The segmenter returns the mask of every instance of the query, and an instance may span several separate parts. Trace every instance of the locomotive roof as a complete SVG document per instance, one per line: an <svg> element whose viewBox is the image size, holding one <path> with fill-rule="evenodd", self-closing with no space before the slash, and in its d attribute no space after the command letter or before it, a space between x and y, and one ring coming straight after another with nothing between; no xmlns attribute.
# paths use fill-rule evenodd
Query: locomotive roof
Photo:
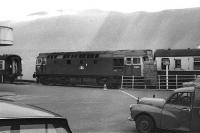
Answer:
<svg viewBox="0 0 200 133"><path fill-rule="evenodd" d="M107 56L130 56L128 55L132 56L136 56L143 55L147 54L147 51L153 51L149 49L145 49L147 50L124 50L108 51L84 51L68 52L61 52L45 53L40 53L39 56L41 57L45 57L49 55L60 55L64 54L62 55L69 54L102 54L104 57Z"/></svg>
<svg viewBox="0 0 200 133"><path fill-rule="evenodd" d="M154 56L155 57L175 57L190 56L200 56L200 49L191 49L187 48L189 49L159 49L155 51Z"/></svg>

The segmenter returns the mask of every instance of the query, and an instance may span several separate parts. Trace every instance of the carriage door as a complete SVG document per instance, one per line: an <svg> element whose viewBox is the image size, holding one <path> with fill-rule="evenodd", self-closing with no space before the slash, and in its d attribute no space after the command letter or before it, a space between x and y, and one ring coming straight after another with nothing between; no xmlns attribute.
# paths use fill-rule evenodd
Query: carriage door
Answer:
<svg viewBox="0 0 200 133"><path fill-rule="evenodd" d="M140 57L125 57L124 62L125 60L124 64L125 62L125 66L124 75L127 76L141 76L141 62Z"/></svg>
<svg viewBox="0 0 200 133"><path fill-rule="evenodd" d="M18 70L17 66L17 62L14 58L12 61L12 72L13 74L17 73L17 68Z"/></svg>

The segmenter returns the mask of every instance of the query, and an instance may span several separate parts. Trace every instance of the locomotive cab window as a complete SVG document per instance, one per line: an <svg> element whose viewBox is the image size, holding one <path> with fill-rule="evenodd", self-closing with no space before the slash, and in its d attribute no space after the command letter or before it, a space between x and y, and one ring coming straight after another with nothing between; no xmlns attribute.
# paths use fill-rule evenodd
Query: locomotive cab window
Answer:
<svg viewBox="0 0 200 133"><path fill-rule="evenodd" d="M132 65L132 58L130 57L125 57L125 63L123 64L128 65Z"/></svg>
<svg viewBox="0 0 200 133"><path fill-rule="evenodd" d="M42 63L42 59L40 58L38 58L36 62L37 65L41 65Z"/></svg>
<svg viewBox="0 0 200 133"><path fill-rule="evenodd" d="M133 64L140 64L140 58L138 57L134 58L133 59Z"/></svg>
<svg viewBox="0 0 200 133"><path fill-rule="evenodd" d="M0 70L4 70L5 66L4 68L5 64L5 61L4 60L0 60Z"/></svg>

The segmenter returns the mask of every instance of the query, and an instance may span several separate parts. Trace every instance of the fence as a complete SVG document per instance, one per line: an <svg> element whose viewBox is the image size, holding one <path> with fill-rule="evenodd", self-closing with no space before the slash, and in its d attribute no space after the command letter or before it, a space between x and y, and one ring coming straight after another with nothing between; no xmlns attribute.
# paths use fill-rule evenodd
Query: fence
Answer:
<svg viewBox="0 0 200 133"><path fill-rule="evenodd" d="M189 82L195 80L197 77L197 75L169 75L168 77L168 81L166 75L159 75L158 74L156 83L151 80L148 79L152 78L150 77L149 76L147 80L145 77L137 76L122 76L121 88L144 88L161 89L175 89L181 87L182 87L184 82ZM151 79L155 78L156 77L151 77L153 78Z"/></svg>

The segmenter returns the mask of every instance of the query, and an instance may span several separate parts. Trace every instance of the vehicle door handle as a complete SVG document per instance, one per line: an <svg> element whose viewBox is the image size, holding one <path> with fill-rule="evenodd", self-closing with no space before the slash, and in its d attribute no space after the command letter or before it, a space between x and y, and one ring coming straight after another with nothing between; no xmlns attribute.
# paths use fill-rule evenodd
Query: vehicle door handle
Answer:
<svg viewBox="0 0 200 133"><path fill-rule="evenodd" d="M182 108L183 112L184 111L190 112L192 110L189 108Z"/></svg>

